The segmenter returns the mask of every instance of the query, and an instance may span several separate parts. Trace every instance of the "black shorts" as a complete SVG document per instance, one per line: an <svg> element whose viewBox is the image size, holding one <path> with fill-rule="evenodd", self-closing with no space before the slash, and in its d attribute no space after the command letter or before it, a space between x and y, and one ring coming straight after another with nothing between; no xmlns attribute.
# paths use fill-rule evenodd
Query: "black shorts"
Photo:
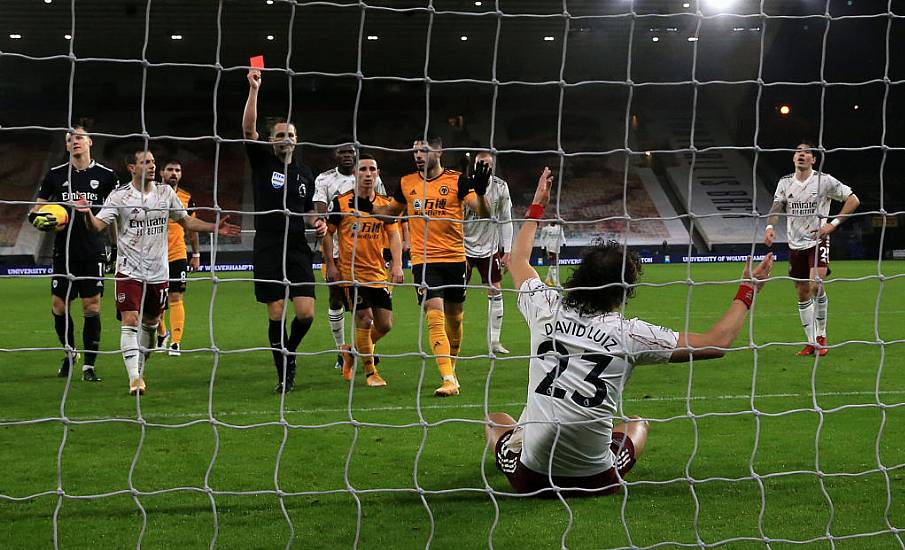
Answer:
<svg viewBox="0 0 905 550"><path fill-rule="evenodd" d="M255 284L255 295L258 302L269 303L285 299L287 294L287 287L284 283L284 273L288 283L288 295L290 299L297 297L315 297L314 275L312 268L312 254L303 236L291 236L287 241L282 240L282 235L276 238L260 233L255 237L253 259ZM285 257L285 271L284 268L284 241L286 242Z"/></svg>
<svg viewBox="0 0 905 550"><path fill-rule="evenodd" d="M497 252L490 256L481 258L473 257L467 257L466 262L467 270L466 281L470 283L473 269L477 269L482 284L487 285L491 283L499 283L502 279L501 255Z"/></svg>
<svg viewBox="0 0 905 550"><path fill-rule="evenodd" d="M188 263L187 259L179 259L169 262L169 293L184 293L186 290L187 271Z"/></svg>
<svg viewBox="0 0 905 550"><path fill-rule="evenodd" d="M461 303L465 301L466 290L465 286L466 266L465 262L454 262L450 263L430 263L413 265L412 270L414 282L417 286L416 290L419 304L421 304L426 295L427 299L441 297L445 302L456 303ZM427 288L421 287L423 281Z"/></svg>
<svg viewBox="0 0 905 550"><path fill-rule="evenodd" d="M105 260L99 256L96 261L77 261L70 259L68 266L68 273L78 278L71 281L67 276L67 266L65 260L54 260L53 267L54 274L51 280L51 291L53 295L65 300L72 300L78 297L87 298L104 294L104 282Z"/></svg>
<svg viewBox="0 0 905 550"><path fill-rule="evenodd" d="M347 311L352 312L354 303L356 310L374 308L383 309L392 311L392 297L387 287L376 287L360 286L356 287L348 286L343 286L343 298L344 306Z"/></svg>
<svg viewBox="0 0 905 550"><path fill-rule="evenodd" d="M563 496L584 496L617 493L620 487L619 479L624 477L636 463L634 444L623 432L613 432L610 447L615 457L615 465L609 469L594 475L581 477L553 476L553 481L558 487L584 489L580 491L562 490ZM522 448L520 443L515 450L508 444L516 430L509 430L498 440L495 451L495 462L498 469L504 473L517 493L533 493L541 491L538 495L543 498L557 498L550 483L550 476L546 473L535 472L523 464L520 459Z"/></svg>

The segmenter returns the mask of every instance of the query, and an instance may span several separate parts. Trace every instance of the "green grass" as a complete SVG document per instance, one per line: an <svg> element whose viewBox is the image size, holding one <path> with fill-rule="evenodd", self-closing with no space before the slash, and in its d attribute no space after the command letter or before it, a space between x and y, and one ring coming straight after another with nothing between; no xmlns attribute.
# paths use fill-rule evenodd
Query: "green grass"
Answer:
<svg viewBox="0 0 905 550"><path fill-rule="evenodd" d="M250 282L228 281L218 285L213 318L209 319L212 284L203 280L191 281L186 299L188 325L183 347L220 349L185 353L179 359L156 355L148 366L148 394L138 403L128 395L110 284L105 302L100 385L57 379L60 352L18 351L0 352L0 494L20 500L0 499L0 548L45 548L53 545L54 524L64 548L134 548L142 530L143 515L129 490L130 478L148 518L141 543L144 548L208 548L215 533L220 548L282 548L293 530L295 548L351 547L356 539L363 548L486 547L491 539L495 548L609 548L672 541L685 544L728 542L730 548L763 547L760 537L795 541L881 532L873 537L836 539L835 548L902 548L885 523L905 528L905 278L878 280L842 281L876 274L875 262L834 262L834 280L830 285L830 344L859 340L835 349L819 362L794 356L798 345L769 345L756 352L744 349L707 363L638 367L624 394L623 413L654 419L646 452L629 476L629 493L613 497L545 501L491 495L487 488L506 492L509 486L485 455L481 421L485 410L519 414L527 392L525 360L460 360L461 397L443 400L431 396L439 380L434 363L414 355L384 358L380 368L390 386L371 390L359 379L350 388L333 368L332 340L326 321L325 292L319 292L319 316L301 351L323 353L301 359L298 389L282 403L271 391L275 378L268 351L236 351L266 345L266 313L255 301ZM640 288L627 313L678 329L684 328L686 301L690 296L689 329L702 330L719 317L734 293L734 284L686 287L686 266L647 266L643 281L675 285ZM0 328L0 349L55 346L47 280L1 280L5 321ZM759 296L752 334L754 343L797 342L803 340L791 282L775 281ZM396 325L377 350L388 355L418 352L419 316L411 288L396 292ZM466 305L465 355L483 354L487 302L481 291L471 289ZM516 354L528 354L528 335L511 293L507 293L503 342ZM697 282L737 278L740 265L694 265L690 274ZM883 263L884 276L905 274L905 263ZM42 418L52 421L14 424L9 421ZM824 538L807 547L832 547ZM59 474L66 499L57 497ZM281 491L296 495L277 497L275 477ZM747 342L747 327L736 345ZM875 345L878 338L899 343Z"/></svg>

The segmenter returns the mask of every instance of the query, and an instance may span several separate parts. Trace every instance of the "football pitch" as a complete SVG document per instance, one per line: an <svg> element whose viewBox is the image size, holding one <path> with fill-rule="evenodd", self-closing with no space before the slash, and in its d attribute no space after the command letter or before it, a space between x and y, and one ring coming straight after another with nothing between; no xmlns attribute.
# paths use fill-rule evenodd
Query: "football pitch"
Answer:
<svg viewBox="0 0 905 550"><path fill-rule="evenodd" d="M48 279L0 279L4 318L0 334L0 548L52 548L55 530L61 547L71 548L169 548L239 548L319 548L479 548L597 548L724 544L727 548L763 548L765 536L773 547L842 548L902 548L905 525L905 262L882 262L883 283L876 278L877 262L834 262L829 300L829 354L819 360L795 356L803 337L791 281L773 280L758 297L753 320L734 345L759 344L759 350L741 349L715 361L637 367L625 390L622 412L652 419L646 451L628 477L629 491L612 497L540 500L499 495L510 488L486 452L481 422L486 411L505 411L518 418L528 389L526 359L459 359L460 397L443 399L432 396L439 379L433 359L419 356L420 317L412 287L395 291L395 328L377 347L388 388L367 388L361 375L350 387L333 367L335 356L326 316L326 287L318 287L318 318L299 351L320 353L300 358L296 389L281 406L269 350L245 350L266 346L266 308L254 301L251 282L232 280L249 274L228 274L216 288L200 274L190 282L186 298L187 323L181 358L155 354L147 366L148 393L138 401L127 395L128 384L121 357L111 281L104 302L99 385L80 381L78 366L70 382L56 377L61 352L7 350L55 346ZM725 310L737 284L708 284L740 277L739 264L647 265L641 281L664 285L640 287L626 314L681 330L705 331ZM481 289L468 289L462 357L486 354L487 298ZM515 355L529 355L528 333L511 292L506 292L503 342ZM776 262L773 275L785 276L788 263ZM76 311L76 342L81 342L81 312Z"/></svg>

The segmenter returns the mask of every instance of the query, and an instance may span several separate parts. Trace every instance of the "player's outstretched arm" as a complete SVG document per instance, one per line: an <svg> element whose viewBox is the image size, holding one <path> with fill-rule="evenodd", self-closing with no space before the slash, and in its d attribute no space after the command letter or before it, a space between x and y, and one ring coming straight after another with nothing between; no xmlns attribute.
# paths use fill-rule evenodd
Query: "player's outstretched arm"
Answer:
<svg viewBox="0 0 905 550"><path fill-rule="evenodd" d="M74 203L76 212L85 214L84 219L88 229L94 232L100 232L104 230L108 227L108 224L95 216L91 209L90 204L86 199L80 199Z"/></svg>
<svg viewBox="0 0 905 550"><path fill-rule="evenodd" d="M249 84L249 91L243 114L242 126L245 139L257 140L259 136L257 129L257 103L258 93L261 83L261 71L258 69L250 69L247 76Z"/></svg>
<svg viewBox="0 0 905 550"><path fill-rule="evenodd" d="M197 218L189 216L184 217L177 222L186 230L207 233L217 233L222 236L228 236L232 237L241 235L241 228L237 225L228 223L229 215L221 217L219 224L203 221Z"/></svg>
<svg viewBox="0 0 905 550"><path fill-rule="evenodd" d="M860 199L853 193L847 197L839 214L831 221L822 225L819 231L819 236L822 237L831 233L843 222L860 206Z"/></svg>
<svg viewBox="0 0 905 550"><path fill-rule="evenodd" d="M670 357L670 362L686 362L693 356L695 360L722 358L725 354L725 348L729 348L739 333L756 294L769 277L773 262L773 255L771 251L752 271L750 259L747 263L742 276L743 280L735 297L723 317L719 320L705 333L680 333L676 349Z"/></svg>
<svg viewBox="0 0 905 550"><path fill-rule="evenodd" d="M509 269L515 288L519 289L525 281L535 278L539 278L538 274L530 264L530 259L538 224L538 220L542 218L545 207L549 201L553 177L552 173L549 168L545 167L538 181L538 185L531 205L526 214L526 218L513 242L510 259Z"/></svg>

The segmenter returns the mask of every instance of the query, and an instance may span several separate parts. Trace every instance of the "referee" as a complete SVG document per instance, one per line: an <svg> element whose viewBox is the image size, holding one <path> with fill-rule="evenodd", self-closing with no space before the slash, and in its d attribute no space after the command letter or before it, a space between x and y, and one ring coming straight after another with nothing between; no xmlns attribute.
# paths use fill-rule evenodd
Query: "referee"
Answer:
<svg viewBox="0 0 905 550"><path fill-rule="evenodd" d="M315 312L315 292L311 250L305 238L305 225L314 228L319 238L326 234L326 225L321 215L316 212L312 201L315 179L312 169L292 158L298 137L295 125L284 120L271 125L268 144L246 142L246 150L251 167L255 214L255 233L253 257L256 300L267 305L269 321L268 334L278 380L274 392L285 393L293 390L296 366L294 353L311 326ZM245 140L258 140L257 123L257 98L261 83L261 71L252 68L248 73L249 91L243 115L243 132ZM283 323L284 300L287 296L292 302L295 313L288 338ZM284 284L284 279L289 281L288 289ZM290 353L284 358L284 349Z"/></svg>
<svg viewBox="0 0 905 550"><path fill-rule="evenodd" d="M81 297L84 320L82 337L85 351L82 379L89 382L99 382L94 367L101 334L100 306L104 288L103 278L106 261L104 239L101 235L88 231L82 216L69 207L69 226L55 235L53 258L53 274L51 286L54 326L61 345L74 348L73 318L70 314L70 303L77 297ZM39 230L50 231L56 228L56 220L38 213L41 204L49 202L72 202L84 198L94 205L101 206L109 193L119 185L118 178L112 170L94 161L91 156L92 141L83 126L77 125L66 136L66 146L70 156L70 161L50 169L44 178L37 196L37 204L29 215L29 221ZM70 368L78 360L78 354L66 354L58 372L59 377L68 377ZM68 275L75 276L74 280L69 280Z"/></svg>

